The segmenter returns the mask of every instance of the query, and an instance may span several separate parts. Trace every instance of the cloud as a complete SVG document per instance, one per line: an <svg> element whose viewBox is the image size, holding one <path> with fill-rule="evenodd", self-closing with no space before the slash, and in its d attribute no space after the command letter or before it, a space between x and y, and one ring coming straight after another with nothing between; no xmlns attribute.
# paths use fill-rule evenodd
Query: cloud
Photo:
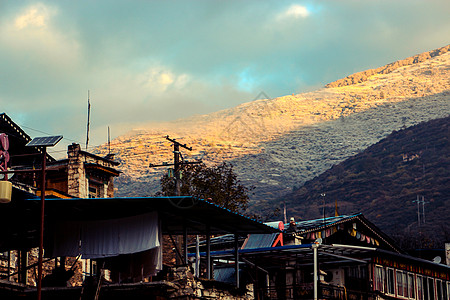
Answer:
<svg viewBox="0 0 450 300"><path fill-rule="evenodd" d="M33 5L27 8L24 13L16 17L14 25L17 29L23 29L27 27L43 27L47 26L48 19L56 12L54 9L51 9L43 4L39 3L40 4Z"/></svg>
<svg viewBox="0 0 450 300"><path fill-rule="evenodd" d="M8 61L4 62L13 65L17 70L26 66L26 72L33 72L44 67L51 69L55 72L67 71L74 68L78 65L80 58L80 46L78 42L69 31L62 31L52 23L52 18L58 14L58 10L54 7L40 3L26 7L17 14L4 19L0 24L0 53L8 56ZM57 77L61 76L60 72Z"/></svg>
<svg viewBox="0 0 450 300"><path fill-rule="evenodd" d="M286 9L286 10L280 13L277 18L279 20L283 20L292 18L296 19L305 18L309 16L310 12L306 6L303 6L298 4L294 4L290 6Z"/></svg>
<svg viewBox="0 0 450 300"><path fill-rule="evenodd" d="M146 72L136 75L136 82L142 82L142 86L152 94L156 94L166 92L168 89L177 90L183 89L189 81L190 77L188 74L177 74L171 70L167 67L161 66L150 67Z"/></svg>
<svg viewBox="0 0 450 300"><path fill-rule="evenodd" d="M354 72L370 68L441 46L448 42L450 23L446 13L450 8L449 1L436 1L434 6L417 0L412 6L409 1L356 1L352 0L332 1L312 0L266 1L112 1L108 0L86 1L0 1L0 102L6 112L24 119L23 124L49 132L62 133L67 137L85 133L87 89L91 90L92 114L92 133L98 126L100 134L106 132L105 125L110 125L114 132L126 130L125 125L114 126L114 122L129 124L135 122L160 121L206 113L234 106L253 99L261 90L273 97L305 91L313 86L320 86Z"/></svg>

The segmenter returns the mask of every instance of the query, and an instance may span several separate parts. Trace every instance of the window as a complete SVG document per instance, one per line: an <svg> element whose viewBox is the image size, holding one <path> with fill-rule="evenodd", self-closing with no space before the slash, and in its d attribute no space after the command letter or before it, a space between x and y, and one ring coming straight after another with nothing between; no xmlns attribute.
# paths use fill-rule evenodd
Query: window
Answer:
<svg viewBox="0 0 450 300"><path fill-rule="evenodd" d="M402 271L396 270L396 286L397 296L407 298L409 298L410 290L410 284L408 281L408 273L404 271ZM414 297L414 293L415 292L411 293L412 297Z"/></svg>
<svg viewBox="0 0 450 300"><path fill-rule="evenodd" d="M423 298L424 300L428 300L430 299L429 296L428 286L428 282L426 277L424 277L422 278L423 294Z"/></svg>
<svg viewBox="0 0 450 300"><path fill-rule="evenodd" d="M423 290L423 299L426 300L435 300L435 295L434 280L433 278L423 277L422 276L422 281L421 279Z"/></svg>
<svg viewBox="0 0 450 300"><path fill-rule="evenodd" d="M414 274L410 273L408 273L408 282L409 298L415 299L415 281Z"/></svg>
<svg viewBox="0 0 450 300"><path fill-rule="evenodd" d="M101 189L100 185L97 184L91 181L89 181L89 185L88 189L89 193L89 198L100 198L101 196Z"/></svg>
<svg viewBox="0 0 450 300"><path fill-rule="evenodd" d="M434 300L435 299L434 286L434 279L432 278L428 278L428 284L429 298L430 300Z"/></svg>
<svg viewBox="0 0 450 300"><path fill-rule="evenodd" d="M396 275L397 291L397 295L400 296L404 296L403 279L403 272L399 271L396 271Z"/></svg>
<svg viewBox="0 0 450 300"><path fill-rule="evenodd" d="M402 275L403 289L403 295L407 298L409 297L408 280L407 273L405 272L404 271Z"/></svg>
<svg viewBox="0 0 450 300"><path fill-rule="evenodd" d="M417 277L417 298L420 299L424 299L423 294L424 294L423 291L423 277L419 275Z"/></svg>
<svg viewBox="0 0 450 300"><path fill-rule="evenodd" d="M383 267L379 266L375 266L375 290L377 290L383 292L384 292L385 271L385 270Z"/></svg>
<svg viewBox="0 0 450 300"><path fill-rule="evenodd" d="M395 285L394 270L389 268L387 270L387 293L393 295L395 294Z"/></svg>
<svg viewBox="0 0 450 300"><path fill-rule="evenodd" d="M443 296L443 287L446 287L442 284L444 283L440 280L436 280L436 295L438 300L440 300L444 299ZM445 300L447 300L446 298Z"/></svg>

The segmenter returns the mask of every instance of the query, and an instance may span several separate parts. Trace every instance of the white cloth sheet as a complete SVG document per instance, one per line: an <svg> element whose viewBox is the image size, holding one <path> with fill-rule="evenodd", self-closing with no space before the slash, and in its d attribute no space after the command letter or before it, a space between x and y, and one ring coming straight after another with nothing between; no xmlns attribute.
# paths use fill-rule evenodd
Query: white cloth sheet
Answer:
<svg viewBox="0 0 450 300"><path fill-rule="evenodd" d="M76 222L62 222L55 227L54 232L54 237L51 249L47 249L49 256L76 256L81 254L83 258L96 258L116 256L123 254L128 254L140 252L161 246L161 235L157 212L152 212L146 214L125 218L109 220Z"/></svg>

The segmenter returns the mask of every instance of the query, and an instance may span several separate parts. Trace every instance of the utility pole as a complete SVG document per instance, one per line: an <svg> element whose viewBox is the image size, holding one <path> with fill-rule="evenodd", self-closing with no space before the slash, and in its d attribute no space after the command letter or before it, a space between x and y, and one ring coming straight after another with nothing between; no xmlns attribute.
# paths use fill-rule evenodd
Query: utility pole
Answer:
<svg viewBox="0 0 450 300"><path fill-rule="evenodd" d="M175 195L180 197L181 193L181 180L180 182L181 176L180 155L181 155L179 150L180 146L180 144L174 140L171 140L173 143L174 149L173 154L174 152L174 166L175 186ZM185 147L186 149L191 150L193 149L191 148ZM167 135L166 139L170 140Z"/></svg>
<svg viewBox="0 0 450 300"><path fill-rule="evenodd" d="M425 222L425 204L428 203L425 199L424 196L417 195L417 196L416 200L412 201L417 203L417 211L418 221L418 225L420 228L420 224L424 224ZM420 204L422 204L422 219L421 221L420 214Z"/></svg>
<svg viewBox="0 0 450 300"><path fill-rule="evenodd" d="M424 198L424 196L422 196L422 215L423 223L425 223L425 204L427 203Z"/></svg>
<svg viewBox="0 0 450 300"><path fill-rule="evenodd" d="M418 194L416 200L412 201L415 202L417 202L417 213L418 223L418 227L420 227L420 203L419 196Z"/></svg>
<svg viewBox="0 0 450 300"><path fill-rule="evenodd" d="M174 162L171 164L167 163L163 163L158 165L150 164L149 167L161 167L174 166L175 189L174 192L175 196L181 196L181 169L183 165L192 164L196 164L201 163L201 161L195 162L190 162L184 161L180 151L180 147L188 150L192 152L192 147L189 147L185 144L180 143L174 139L170 139L168 135L165 138L173 144ZM180 249L182 245L181 238L179 235L176 238L176 243L174 243L176 248ZM180 255L176 255L176 262L178 266L182 263L183 259ZM180 206L181 202L170 202L175 206L181 208ZM184 247L185 251L184 255L187 259L187 247ZM186 238L187 234L185 229L184 235ZM187 260L183 263L187 264Z"/></svg>
<svg viewBox="0 0 450 300"><path fill-rule="evenodd" d="M192 152L192 147L189 147L185 144L180 143L174 139L170 139L168 135L164 138L169 141L173 143L174 151L173 149L174 157L174 163L166 163L166 162L157 165L153 164L149 164L149 167L163 167L174 166L175 187L174 193L177 197L181 195L181 166L189 164L196 164L201 163L201 161L191 162L184 161L180 151L180 147L188 150Z"/></svg>

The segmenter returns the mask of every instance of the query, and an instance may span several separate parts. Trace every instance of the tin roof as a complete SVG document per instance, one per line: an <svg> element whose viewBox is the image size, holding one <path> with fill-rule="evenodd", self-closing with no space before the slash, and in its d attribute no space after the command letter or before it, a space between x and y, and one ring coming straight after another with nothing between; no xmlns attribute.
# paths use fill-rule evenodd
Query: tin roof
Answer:
<svg viewBox="0 0 450 300"><path fill-rule="evenodd" d="M163 234L171 234L176 235L183 234L186 228L188 234L206 234L208 230L212 234L234 233L240 235L245 235L249 233L272 233L278 230L245 216L220 207L207 201L188 196L178 197L134 197L82 199L78 198L67 199L47 198L45 202L45 214L46 228L50 228L57 222L61 220L72 220L76 221L101 220L128 217L154 211L158 211L162 226ZM40 204L40 198L14 190L13 201L7 204L2 204L2 217L0 221L0 250L17 249L16 247L32 247L37 246L39 228Z"/></svg>
<svg viewBox="0 0 450 300"><path fill-rule="evenodd" d="M323 218L311 220L300 221L296 223L298 232L303 235L312 232L322 231L322 230L333 227L340 224L352 222L357 222L363 225L366 229L368 231L386 244L390 249L399 253L404 253L404 251L398 246L394 240L384 233L376 226L364 217L362 213L359 213L351 215L344 215L332 217Z"/></svg>

